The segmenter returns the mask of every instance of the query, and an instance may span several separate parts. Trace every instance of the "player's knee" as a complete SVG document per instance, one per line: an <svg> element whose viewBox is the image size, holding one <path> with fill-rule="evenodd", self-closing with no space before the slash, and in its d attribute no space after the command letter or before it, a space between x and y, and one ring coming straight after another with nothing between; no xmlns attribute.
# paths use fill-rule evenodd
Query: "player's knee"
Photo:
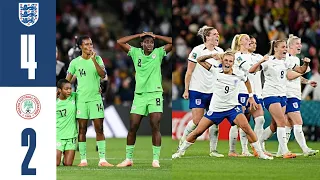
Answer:
<svg viewBox="0 0 320 180"><path fill-rule="evenodd" d="M96 133L98 134L102 134L103 132L103 126L98 126L100 127L95 128Z"/></svg>
<svg viewBox="0 0 320 180"><path fill-rule="evenodd" d="M138 124L134 124L130 126L129 131L129 132L134 133L136 133L139 128L139 125Z"/></svg>

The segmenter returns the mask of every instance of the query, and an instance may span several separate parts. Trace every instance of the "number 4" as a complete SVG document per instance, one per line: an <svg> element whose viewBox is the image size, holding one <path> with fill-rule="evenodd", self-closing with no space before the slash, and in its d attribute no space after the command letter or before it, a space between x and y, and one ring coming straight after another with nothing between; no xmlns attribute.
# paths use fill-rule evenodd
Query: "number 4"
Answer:
<svg viewBox="0 0 320 180"><path fill-rule="evenodd" d="M21 69L28 69L28 79L35 79L35 69L37 69L37 63L35 60L35 34L27 35L23 34L25 35L21 35Z"/></svg>

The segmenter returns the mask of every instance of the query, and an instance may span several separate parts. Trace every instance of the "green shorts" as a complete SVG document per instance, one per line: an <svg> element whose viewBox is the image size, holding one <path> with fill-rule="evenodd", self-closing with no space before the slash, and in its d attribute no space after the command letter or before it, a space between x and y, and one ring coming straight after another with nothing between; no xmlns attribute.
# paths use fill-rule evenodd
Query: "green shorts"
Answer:
<svg viewBox="0 0 320 180"><path fill-rule="evenodd" d="M162 92L153 92L149 93L135 93L133 102L130 113L138 114L141 115L146 116L150 113L157 112L163 112L163 99Z"/></svg>
<svg viewBox="0 0 320 180"><path fill-rule="evenodd" d="M56 142L56 149L61 151L63 152L69 150L76 150L77 146L76 145L76 136L75 138L65 139L57 139Z"/></svg>
<svg viewBox="0 0 320 180"><path fill-rule="evenodd" d="M81 102L77 102L76 107L77 105L77 111L76 118L83 119L87 119L87 120L91 119L91 120L95 119L99 119L104 118L104 106L102 100L96 100L98 101L84 102L86 103Z"/></svg>

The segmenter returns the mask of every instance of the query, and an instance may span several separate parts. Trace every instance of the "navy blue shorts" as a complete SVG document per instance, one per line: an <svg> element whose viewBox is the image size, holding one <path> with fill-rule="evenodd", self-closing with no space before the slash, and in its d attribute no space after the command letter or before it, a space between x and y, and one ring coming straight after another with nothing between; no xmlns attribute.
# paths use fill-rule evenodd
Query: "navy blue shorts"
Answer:
<svg viewBox="0 0 320 180"><path fill-rule="evenodd" d="M267 97L263 99L264 104L267 110L269 110L270 105L274 103L279 103L281 104L281 108L282 107L286 106L286 98L287 100L286 96L281 96L283 97L277 96L270 96L272 97Z"/></svg>
<svg viewBox="0 0 320 180"><path fill-rule="evenodd" d="M247 100L248 102L249 94L242 94L241 92L238 96L238 101L242 106L246 106Z"/></svg>
<svg viewBox="0 0 320 180"><path fill-rule="evenodd" d="M239 106L236 106L230 110L221 112L214 112L209 110L205 115L205 117L212 121L213 121L213 123L217 125L221 123L226 117L232 126L235 125L233 121L237 116L239 114L243 114L241 105L237 105Z"/></svg>
<svg viewBox="0 0 320 180"><path fill-rule="evenodd" d="M293 112L300 111L300 108L301 100L300 100L297 98L287 98L286 113L286 114L290 112Z"/></svg>
<svg viewBox="0 0 320 180"><path fill-rule="evenodd" d="M203 108L208 109L209 107L212 96L212 93L203 93L195 91L189 90L189 107L190 109L195 108Z"/></svg>

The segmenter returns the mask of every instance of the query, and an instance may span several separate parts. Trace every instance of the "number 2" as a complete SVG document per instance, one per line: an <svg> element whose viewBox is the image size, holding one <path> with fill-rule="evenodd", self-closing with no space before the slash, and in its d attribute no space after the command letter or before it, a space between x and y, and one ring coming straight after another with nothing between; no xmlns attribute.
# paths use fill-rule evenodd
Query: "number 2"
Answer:
<svg viewBox="0 0 320 180"><path fill-rule="evenodd" d="M35 60L35 36L34 34L28 35L22 34L21 37L21 69L28 69L28 79L30 79L34 80L35 78L35 69L37 69L37 63Z"/></svg>
<svg viewBox="0 0 320 180"><path fill-rule="evenodd" d="M31 128L27 128L23 130L21 136L21 146L29 146L29 148L23 161L21 167L21 175L36 175L36 168L30 168L28 167L31 159L35 150L36 146L36 132ZM29 136L30 138L30 144L29 141Z"/></svg>

